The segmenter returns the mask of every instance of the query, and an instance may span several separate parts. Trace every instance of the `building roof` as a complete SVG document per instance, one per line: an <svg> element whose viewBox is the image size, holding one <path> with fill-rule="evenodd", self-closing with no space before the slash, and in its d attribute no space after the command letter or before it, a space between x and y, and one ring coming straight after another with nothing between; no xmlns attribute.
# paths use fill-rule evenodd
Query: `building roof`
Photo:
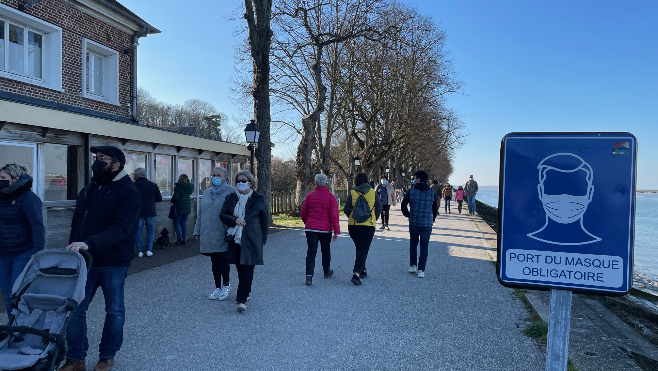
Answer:
<svg viewBox="0 0 658 371"><path fill-rule="evenodd" d="M97 2L104 5L128 18L131 20L144 27L147 27L147 34L154 34L161 33L161 31L154 27L121 4L116 0L94 0Z"/></svg>

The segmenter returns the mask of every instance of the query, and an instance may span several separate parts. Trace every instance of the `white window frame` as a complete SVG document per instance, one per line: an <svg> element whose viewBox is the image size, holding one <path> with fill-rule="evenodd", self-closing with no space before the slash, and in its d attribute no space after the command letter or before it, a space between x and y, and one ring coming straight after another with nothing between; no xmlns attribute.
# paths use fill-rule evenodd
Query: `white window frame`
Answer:
<svg viewBox="0 0 658 371"><path fill-rule="evenodd" d="M83 37L82 52L82 97L119 106L119 52ZM91 54L95 54L103 58L103 91L102 95L95 94L87 91L87 51Z"/></svg>
<svg viewBox="0 0 658 371"><path fill-rule="evenodd" d="M62 28L28 15L0 3L0 19L5 22L5 50L3 54L5 61L5 69L0 69L0 77L4 77L10 79L59 91L63 91L62 86ZM16 25L25 29L24 36L24 74L17 74L8 70L9 55L8 51L8 43L9 35L8 33L9 23ZM42 35L42 78L38 78L28 77L28 30Z"/></svg>

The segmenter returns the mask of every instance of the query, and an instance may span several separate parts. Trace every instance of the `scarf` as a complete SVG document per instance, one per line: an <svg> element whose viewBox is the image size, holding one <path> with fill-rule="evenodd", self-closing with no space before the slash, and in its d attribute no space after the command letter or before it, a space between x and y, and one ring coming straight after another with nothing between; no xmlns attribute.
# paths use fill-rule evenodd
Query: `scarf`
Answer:
<svg viewBox="0 0 658 371"><path fill-rule="evenodd" d="M244 219L245 217L246 205L249 199L253 195L253 191L251 188L248 194L242 194L236 191L238 197L238 201L236 204L233 215L240 218ZM241 238L243 231L243 226L236 225L232 227L227 230L227 234L235 236L235 241L237 244L241 244Z"/></svg>
<svg viewBox="0 0 658 371"><path fill-rule="evenodd" d="M214 185L209 188L210 192L211 192L212 200L214 200L217 195L224 191L228 187L228 183L224 182L219 186L214 186Z"/></svg>

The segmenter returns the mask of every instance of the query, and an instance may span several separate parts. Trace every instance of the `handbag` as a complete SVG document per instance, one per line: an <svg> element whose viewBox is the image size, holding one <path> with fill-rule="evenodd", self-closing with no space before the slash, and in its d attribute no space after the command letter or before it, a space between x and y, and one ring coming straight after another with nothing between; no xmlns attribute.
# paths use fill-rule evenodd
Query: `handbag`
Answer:
<svg viewBox="0 0 658 371"><path fill-rule="evenodd" d="M170 208L169 214L168 217L170 219L176 219L177 215L176 209L176 205L174 204L172 204Z"/></svg>

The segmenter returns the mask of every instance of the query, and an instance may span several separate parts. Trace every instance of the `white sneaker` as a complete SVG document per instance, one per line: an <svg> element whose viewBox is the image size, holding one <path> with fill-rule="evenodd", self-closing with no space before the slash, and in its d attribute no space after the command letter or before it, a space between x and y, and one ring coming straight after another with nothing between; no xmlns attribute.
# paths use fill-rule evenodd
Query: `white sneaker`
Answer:
<svg viewBox="0 0 658 371"><path fill-rule="evenodd" d="M415 273L419 271L417 271L417 267L418 266L414 265L410 267L408 271L410 273Z"/></svg>
<svg viewBox="0 0 658 371"><path fill-rule="evenodd" d="M139 252L137 256L140 258L144 256L144 254L145 253Z"/></svg>
<svg viewBox="0 0 658 371"><path fill-rule="evenodd" d="M238 312L242 312L246 310L246 305L244 303L240 303L239 305L238 303L237 310Z"/></svg>
<svg viewBox="0 0 658 371"><path fill-rule="evenodd" d="M218 297L218 300L225 300L228 296L230 292L230 284L226 286L223 286L220 293Z"/></svg>
<svg viewBox="0 0 658 371"><path fill-rule="evenodd" d="M147 251L146 254L147 257L149 257L153 256L153 252L151 251Z"/></svg>
<svg viewBox="0 0 658 371"><path fill-rule="evenodd" d="M217 287L209 297L212 300L216 300L220 298L222 291L222 289L218 288Z"/></svg>
<svg viewBox="0 0 658 371"><path fill-rule="evenodd" d="M425 275L424 271L420 270L418 272L418 278L424 278L425 276Z"/></svg>

